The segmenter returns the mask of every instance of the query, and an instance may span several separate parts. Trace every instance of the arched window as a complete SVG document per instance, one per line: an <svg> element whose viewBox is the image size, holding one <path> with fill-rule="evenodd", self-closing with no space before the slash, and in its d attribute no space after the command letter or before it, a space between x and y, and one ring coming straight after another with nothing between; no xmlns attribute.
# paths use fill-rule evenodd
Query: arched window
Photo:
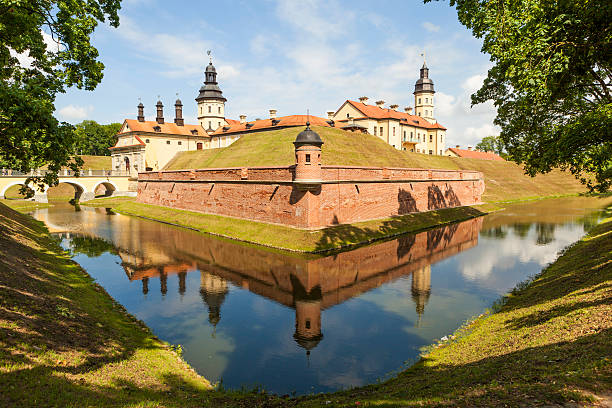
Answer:
<svg viewBox="0 0 612 408"><path fill-rule="evenodd" d="M209 104L208 109L208 113L211 113L211 110L212 108Z"/></svg>
<svg viewBox="0 0 612 408"><path fill-rule="evenodd" d="M218 113L221 114L221 108L219 105L218 109Z"/></svg>
<svg viewBox="0 0 612 408"><path fill-rule="evenodd" d="M197 146L197 150L202 150L203 148L203 144L200 142L198 142L196 146Z"/></svg>

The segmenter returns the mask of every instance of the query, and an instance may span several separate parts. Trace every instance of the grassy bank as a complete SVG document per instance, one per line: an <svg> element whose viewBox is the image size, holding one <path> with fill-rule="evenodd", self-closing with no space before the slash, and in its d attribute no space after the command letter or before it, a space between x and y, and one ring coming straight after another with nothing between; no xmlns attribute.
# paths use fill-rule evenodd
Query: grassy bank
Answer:
<svg viewBox="0 0 612 408"><path fill-rule="evenodd" d="M111 406L152 407L261 406L278 400L267 396L214 391L208 382L193 371L171 348L157 340L144 325L129 315L68 256L48 234L44 226L30 217L17 212L0 203L0 362L0 407L25 407L56 406L60 407Z"/></svg>
<svg viewBox="0 0 612 408"><path fill-rule="evenodd" d="M356 134L333 128L315 127L324 142L322 149L322 164L430 168L476 170L484 173L486 188L482 199L487 202L512 200L584 192L584 188L571 174L557 170L532 178L525 175L521 167L512 162L455 158L414 153L397 150L379 138L368 134ZM178 153L165 168L169 169L187 169L213 167L270 166L284 166L294 164L294 147L292 143L302 128L289 128L277 130L247 134L226 148Z"/></svg>
<svg viewBox="0 0 612 408"><path fill-rule="evenodd" d="M350 247L406 233L419 231L441 225L477 217L486 213L475 207L460 207L407 215L379 220L336 226L314 231L303 230L284 226L251 221L139 203L130 198L117 198L113 197L89 201L81 204L87 206L110 207L115 211L123 214L142 217L190 228L201 232L280 249L303 252L317 252Z"/></svg>

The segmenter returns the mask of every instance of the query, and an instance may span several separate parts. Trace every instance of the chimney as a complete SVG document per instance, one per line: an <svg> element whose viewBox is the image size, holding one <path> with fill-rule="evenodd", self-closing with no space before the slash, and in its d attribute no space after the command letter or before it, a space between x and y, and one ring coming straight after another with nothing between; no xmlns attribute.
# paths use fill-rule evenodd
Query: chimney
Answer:
<svg viewBox="0 0 612 408"><path fill-rule="evenodd" d="M412 115L412 109L414 108L410 107L405 107L404 110L407 114Z"/></svg>
<svg viewBox="0 0 612 408"><path fill-rule="evenodd" d="M369 98L365 96L361 96L363 97L359 97L359 99L360 103L365 104L366 104Z"/></svg>
<svg viewBox="0 0 612 408"><path fill-rule="evenodd" d="M157 115L156 120L158 124L164 124L163 109L163 105L160 99L157 103L156 105L157 111Z"/></svg>
<svg viewBox="0 0 612 408"><path fill-rule="evenodd" d="M400 105L394 104L389 106L390 108L391 109L395 111L396 111L399 106Z"/></svg>
<svg viewBox="0 0 612 408"><path fill-rule="evenodd" d="M277 110L273 109L269 109L270 119L276 119Z"/></svg>
<svg viewBox="0 0 612 408"><path fill-rule="evenodd" d="M184 120L182 117L182 102L178 98L175 103L175 116L174 123L179 126L184 126Z"/></svg>
<svg viewBox="0 0 612 408"><path fill-rule="evenodd" d="M468 150L472 151L470 150L472 150L472 146L468 146L467 149Z"/></svg>
<svg viewBox="0 0 612 408"><path fill-rule="evenodd" d="M241 115L239 116L240 118L240 124L245 124L246 122L246 120L247 116L245 115Z"/></svg>
<svg viewBox="0 0 612 408"><path fill-rule="evenodd" d="M141 103L139 103L138 106L138 111L137 120L140 122L144 122L145 118L144 117L144 105Z"/></svg>
<svg viewBox="0 0 612 408"><path fill-rule="evenodd" d="M460 145L456 145L456 148L459 149L460 147Z"/></svg>
<svg viewBox="0 0 612 408"><path fill-rule="evenodd" d="M333 111L328 111L327 113L328 119L333 120L333 119L335 112Z"/></svg>
<svg viewBox="0 0 612 408"><path fill-rule="evenodd" d="M380 100L375 102L376 104L379 108L383 108L383 107L385 103L385 101L384 100Z"/></svg>

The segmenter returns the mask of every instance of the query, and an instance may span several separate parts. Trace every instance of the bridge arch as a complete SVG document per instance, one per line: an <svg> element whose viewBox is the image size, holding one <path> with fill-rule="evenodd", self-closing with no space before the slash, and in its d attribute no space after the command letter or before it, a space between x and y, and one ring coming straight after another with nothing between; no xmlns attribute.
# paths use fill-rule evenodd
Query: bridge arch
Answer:
<svg viewBox="0 0 612 408"><path fill-rule="evenodd" d="M5 195L11 187L17 186L21 186L25 185L25 183L21 181L16 181L14 182L8 183L8 184L4 186L4 187L0 193L0 198L5 198ZM28 187L31 189L35 191L36 190L31 187Z"/></svg>
<svg viewBox="0 0 612 408"><path fill-rule="evenodd" d="M95 194L98 187L103 186L105 187L105 192L104 196L110 196L117 191L118 191L118 188L115 183L109 180L107 181L102 181L95 184L92 190L93 193Z"/></svg>
<svg viewBox="0 0 612 408"><path fill-rule="evenodd" d="M77 200L85 193L87 192L87 188L82 184L80 182L72 181L65 181L60 179L60 181L58 184L58 186L62 184L67 184L71 185L74 189L75 190L74 199Z"/></svg>

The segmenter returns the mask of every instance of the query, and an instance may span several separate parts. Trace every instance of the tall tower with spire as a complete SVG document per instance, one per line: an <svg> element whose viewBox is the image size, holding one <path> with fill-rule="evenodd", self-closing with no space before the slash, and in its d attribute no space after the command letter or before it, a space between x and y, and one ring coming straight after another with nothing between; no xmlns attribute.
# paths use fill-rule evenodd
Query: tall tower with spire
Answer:
<svg viewBox="0 0 612 408"><path fill-rule="evenodd" d="M227 101L217 83L217 73L212 61L212 56L208 65L205 70L205 80L204 84L200 89L198 97L195 99L198 106L198 120L201 126L209 133L211 133L220 127L226 125L225 116L225 102ZM210 57L210 50L208 54Z"/></svg>
<svg viewBox="0 0 612 408"><path fill-rule="evenodd" d="M415 98L415 114L427 120L431 123L435 123L434 112L434 93L435 93L433 81L429 77L429 69L424 58L423 66L420 70L420 78L416 81L414 94Z"/></svg>

